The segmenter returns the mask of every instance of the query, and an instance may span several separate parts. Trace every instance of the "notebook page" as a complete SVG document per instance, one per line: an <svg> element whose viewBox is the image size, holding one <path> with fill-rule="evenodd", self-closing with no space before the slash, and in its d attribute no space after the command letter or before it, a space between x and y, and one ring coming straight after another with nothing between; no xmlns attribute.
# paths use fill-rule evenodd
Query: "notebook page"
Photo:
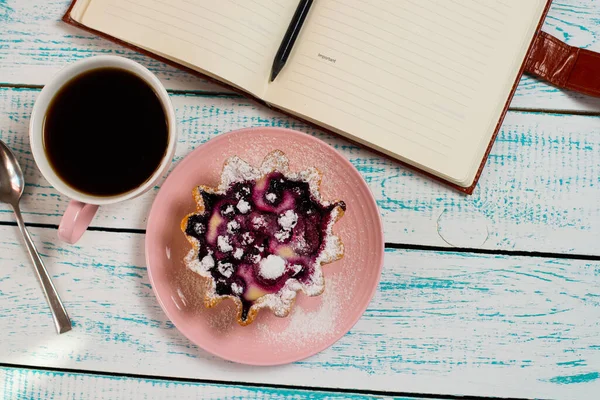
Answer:
<svg viewBox="0 0 600 400"><path fill-rule="evenodd" d="M296 0L131 0L88 0L88 5L80 21L84 25L108 34L190 67L226 81L250 92L260 94L269 75L274 56L290 21L297 4Z"/></svg>
<svg viewBox="0 0 600 400"><path fill-rule="evenodd" d="M470 186L493 133L545 6L546 0L427 0L320 0L315 3L289 62L275 82L269 85L265 100L327 126L360 142L367 143L382 151L463 186Z"/></svg>
<svg viewBox="0 0 600 400"><path fill-rule="evenodd" d="M83 15L89 4L91 0L77 0L73 6L70 12L70 17L77 21L81 21Z"/></svg>

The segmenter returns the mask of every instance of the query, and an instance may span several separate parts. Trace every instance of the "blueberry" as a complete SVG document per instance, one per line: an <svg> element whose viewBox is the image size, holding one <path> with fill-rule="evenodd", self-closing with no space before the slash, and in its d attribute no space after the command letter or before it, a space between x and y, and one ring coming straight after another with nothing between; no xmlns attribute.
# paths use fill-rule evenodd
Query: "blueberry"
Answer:
<svg viewBox="0 0 600 400"><path fill-rule="evenodd" d="M246 290L246 286L244 281L240 277L236 277L232 280L231 285L231 290L233 295L238 296L242 296L243 294Z"/></svg>
<svg viewBox="0 0 600 400"><path fill-rule="evenodd" d="M305 225L304 240L306 244L306 249L304 253L307 255L311 255L316 253L320 247L321 241L321 233L319 230L319 226L309 223Z"/></svg>
<svg viewBox="0 0 600 400"><path fill-rule="evenodd" d="M284 182L280 177L274 176L269 182L269 186L267 192L268 193L274 193L277 199L276 201L281 201L282 197L283 197L284 187Z"/></svg>
<svg viewBox="0 0 600 400"><path fill-rule="evenodd" d="M297 207L299 214L306 215L313 215L317 213L317 208L315 203L313 202L311 198L307 196L305 197L303 196L297 203Z"/></svg>
<svg viewBox="0 0 600 400"><path fill-rule="evenodd" d="M313 270L313 268L308 266L303 266L302 270L294 276L294 278L302 282L310 278L312 274Z"/></svg>
<svg viewBox="0 0 600 400"><path fill-rule="evenodd" d="M199 215L193 215L188 219L186 229L186 234L197 239L203 243L204 237L204 233L206 226L206 221L204 217Z"/></svg>
<svg viewBox="0 0 600 400"><path fill-rule="evenodd" d="M302 275L305 271L306 267L300 263L295 263L291 268L291 276L293 277L297 277Z"/></svg>
<svg viewBox="0 0 600 400"><path fill-rule="evenodd" d="M251 192L251 188L249 184L245 183L238 183L231 189L230 190L232 191L233 195L237 200L244 199L248 198L250 196Z"/></svg>
<svg viewBox="0 0 600 400"><path fill-rule="evenodd" d="M230 295L231 293L231 287L227 280L222 278L218 278L220 279L216 279L216 293L219 295Z"/></svg>
<svg viewBox="0 0 600 400"><path fill-rule="evenodd" d="M339 201L339 202L334 205L334 206L338 206L344 211L346 211L347 207L346 203L343 201Z"/></svg>
<svg viewBox="0 0 600 400"><path fill-rule="evenodd" d="M209 252L207 247L204 243L202 244L201 244L198 250L198 260L202 261L203 258L208 255Z"/></svg>
<svg viewBox="0 0 600 400"><path fill-rule="evenodd" d="M219 261L217 264L217 268L220 274L226 278L230 278L233 275L234 271L234 266L232 263Z"/></svg>
<svg viewBox="0 0 600 400"><path fill-rule="evenodd" d="M220 212L222 216L228 219L232 219L235 215L235 209L234 205L227 203L223 203L220 208Z"/></svg>

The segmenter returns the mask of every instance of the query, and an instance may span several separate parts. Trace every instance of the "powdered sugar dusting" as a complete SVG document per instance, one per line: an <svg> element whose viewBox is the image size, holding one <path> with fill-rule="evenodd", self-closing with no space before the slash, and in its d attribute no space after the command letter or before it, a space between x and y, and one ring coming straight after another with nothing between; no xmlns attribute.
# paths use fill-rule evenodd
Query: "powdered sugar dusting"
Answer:
<svg viewBox="0 0 600 400"><path fill-rule="evenodd" d="M242 244L246 245L251 244L254 242L254 238L253 238L251 233L249 232L245 232L242 236Z"/></svg>
<svg viewBox="0 0 600 400"><path fill-rule="evenodd" d="M266 226L266 223L263 217L259 216L257 216L253 218L252 223L255 229Z"/></svg>
<svg viewBox="0 0 600 400"><path fill-rule="evenodd" d="M261 276L266 279L276 279L282 276L285 271L286 263L284 259L278 256L274 255L269 255L266 259L262 260L259 266L259 271Z"/></svg>
<svg viewBox="0 0 600 400"><path fill-rule="evenodd" d="M297 214L292 210L287 210L286 212L279 216L278 221L279 224L283 229L288 230L292 229L297 224L298 218Z"/></svg>
<svg viewBox="0 0 600 400"><path fill-rule="evenodd" d="M234 258L239 260L240 259L242 258L244 254L244 250L241 248L237 248L234 252Z"/></svg>
<svg viewBox="0 0 600 400"><path fill-rule="evenodd" d="M302 265L296 264L291 266L291 270L292 270L294 275L298 274L303 268Z"/></svg>
<svg viewBox="0 0 600 400"><path fill-rule="evenodd" d="M307 182L311 193L315 199L325 205L329 205L330 202L322 200L320 185L323 172L311 166L305 170L298 172L290 172L289 167L289 161L286 155L282 151L276 150L266 155L260 167L256 168L240 158L236 156L230 157L226 163L221 175L221 182L218 189L222 193L233 184L246 181L255 180L261 176L277 170L282 173L289 179L298 181L299 180ZM255 158L254 152L264 152L264 148L251 146L246 152L248 157ZM318 164L326 165L330 164L324 160ZM310 149L303 149L299 153L301 154L306 152ZM272 200L268 198L266 199L270 201L275 201L276 197ZM321 152L315 152L312 154L320 154Z"/></svg>
<svg viewBox="0 0 600 400"><path fill-rule="evenodd" d="M338 218L339 212L339 208L335 207L332 211L331 216L329 223L327 227L327 234L325 240L326 240L324 248L319 255L317 262L320 263L328 263L337 260L344 252L344 247L342 242L339 237L332 234L333 226L336 222Z"/></svg>
<svg viewBox="0 0 600 400"><path fill-rule="evenodd" d="M218 262L218 271L224 276L228 278L231 277L234 271L233 264L229 263Z"/></svg>
<svg viewBox="0 0 600 400"><path fill-rule="evenodd" d="M258 324L259 340L284 346L304 347L312 342L319 342L328 337L336 334L345 305L350 303L352 294L356 284L356 277L343 273L337 273L327 277L327 288L320 298L321 303L316 310L305 311L301 306L296 306L288 317L289 323L283 331L276 331L271 328L268 322Z"/></svg>
<svg viewBox="0 0 600 400"><path fill-rule="evenodd" d="M214 267L215 263L212 253L208 254L200 260L196 258L196 254L193 250L187 253L185 258L185 262L191 270L205 277L209 276L209 270Z"/></svg>
<svg viewBox="0 0 600 400"><path fill-rule="evenodd" d="M270 202L272 203L276 201L277 199L277 195L274 193L267 193L266 195L266 199Z"/></svg>
<svg viewBox="0 0 600 400"><path fill-rule="evenodd" d="M298 219L297 214L292 210L288 210L278 216L278 224L282 229L274 234L275 238L280 242L283 242L289 238L291 234L292 229L296 226Z"/></svg>
<svg viewBox="0 0 600 400"><path fill-rule="evenodd" d="M266 156L259 168L253 167L245 161L237 157L229 158L222 172L220 185L217 190L204 187L197 189L216 194L225 194L233 184L240 184L235 195L238 203L221 209L222 216L230 219L234 207L241 214L249 214L254 208L247 200L251 191L247 186L275 171L282 173L287 180L307 183L313 199L327 208L333 203L322 201L320 193L321 172L314 167L296 173L289 170L287 157L280 151L273 151ZM323 292L324 284L322 265L338 259L343 255L343 246L340 239L332 234L332 227L337 219L337 213L342 212L345 207L342 201L339 206L331 207L330 222L321 236L322 246L316 259L311 259L310 273L299 281L292 277L286 280L284 287L277 292L263 295L257 298L252 306L256 310L270 307L276 316L287 316L299 290L308 296L318 296ZM307 244L301 234L299 238L276 254L263 254L263 246L255 246L261 254L250 256L258 265L258 275L267 280L275 280L292 271L297 275L305 267L286 263L286 259L295 249L306 250ZM217 236L218 257L220 261L224 253L232 253L233 258L240 260L244 257L245 250L236 247L245 246L255 241L253 237L242 236L241 240L231 238L241 227L234 219L227 224L227 234ZM280 242L288 241L299 218L289 203L283 202L283 212L279 214L276 220L279 226L278 231L272 234ZM231 283L225 279L233 276L233 269L230 263L220 263L216 266L221 277L216 277L206 294L207 299L217 298L216 288ZM251 214L254 229L265 228L267 223L272 224L272 220L267 221ZM265 193L263 199L275 202L280 198L274 193ZM232 287L232 293L237 294ZM234 248L232 240L236 243ZM274 251L270 249L267 253Z"/></svg>
<svg viewBox="0 0 600 400"><path fill-rule="evenodd" d="M232 205L228 205L222 213L224 217L225 215L226 217L234 214L234 209Z"/></svg>
<svg viewBox="0 0 600 400"><path fill-rule="evenodd" d="M256 178L256 169L235 155L229 159L222 171L221 176L221 185L219 186L219 190L223 191L235 183L248 180L252 180Z"/></svg>
<svg viewBox="0 0 600 400"><path fill-rule="evenodd" d="M241 295L243 292L243 287L238 284L235 281L231 286L233 293L237 295Z"/></svg>
<svg viewBox="0 0 600 400"><path fill-rule="evenodd" d="M220 251L226 253L224 252L229 252L233 250L233 247L231 246L229 238L225 236L218 236L218 246Z"/></svg>
<svg viewBox="0 0 600 400"><path fill-rule="evenodd" d="M227 223L227 232L231 234L232 234L241 227L238 221L234 220L233 220Z"/></svg>
<svg viewBox="0 0 600 400"><path fill-rule="evenodd" d="M284 153L280 151L273 151L266 156L260 168L255 168L248 163L237 156L229 157L221 174L221 182L217 191L224 192L233 184L246 181L256 180L261 176L269 173L275 170L279 170L282 172L288 172L288 160Z"/></svg>
<svg viewBox="0 0 600 400"><path fill-rule="evenodd" d="M324 205L329 205L330 202L322 200L320 189L320 185L322 177L322 173L314 167L311 167L303 171L293 174L292 175L291 179L299 180L303 181L308 182L310 191L313 196L316 200L320 202Z"/></svg>
<svg viewBox="0 0 600 400"><path fill-rule="evenodd" d="M284 231L279 231L274 234L275 238L280 242L283 242L290 237L290 231L288 230L282 230Z"/></svg>
<svg viewBox="0 0 600 400"><path fill-rule="evenodd" d="M239 201L236 207L242 214L245 214L249 212L251 208L249 203L245 200L244 201L243 199Z"/></svg>
<svg viewBox="0 0 600 400"><path fill-rule="evenodd" d="M196 223L194 226L194 228L195 232L199 235L201 235L205 232L205 228L203 224L199 223Z"/></svg>

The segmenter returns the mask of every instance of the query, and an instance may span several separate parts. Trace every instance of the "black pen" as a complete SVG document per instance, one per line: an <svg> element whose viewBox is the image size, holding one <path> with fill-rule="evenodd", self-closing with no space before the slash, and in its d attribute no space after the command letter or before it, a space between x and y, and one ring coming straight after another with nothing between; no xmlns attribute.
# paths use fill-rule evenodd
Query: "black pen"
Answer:
<svg viewBox="0 0 600 400"><path fill-rule="evenodd" d="M313 2L313 0L301 0L295 12L281 44L276 54L272 68L270 81L273 82L285 65L291 52L295 42Z"/></svg>

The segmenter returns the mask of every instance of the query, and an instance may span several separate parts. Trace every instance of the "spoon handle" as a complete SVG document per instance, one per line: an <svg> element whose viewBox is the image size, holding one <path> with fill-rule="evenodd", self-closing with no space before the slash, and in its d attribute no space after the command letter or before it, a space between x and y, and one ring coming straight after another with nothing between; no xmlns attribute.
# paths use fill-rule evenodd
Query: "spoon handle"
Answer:
<svg viewBox="0 0 600 400"><path fill-rule="evenodd" d="M70 331L72 327L70 319L53 284L49 275L40 257L26 228L18 206L13 206L18 226L25 242L29 255L35 267L36 272L43 289L47 301L50 306L57 333L60 334Z"/></svg>

